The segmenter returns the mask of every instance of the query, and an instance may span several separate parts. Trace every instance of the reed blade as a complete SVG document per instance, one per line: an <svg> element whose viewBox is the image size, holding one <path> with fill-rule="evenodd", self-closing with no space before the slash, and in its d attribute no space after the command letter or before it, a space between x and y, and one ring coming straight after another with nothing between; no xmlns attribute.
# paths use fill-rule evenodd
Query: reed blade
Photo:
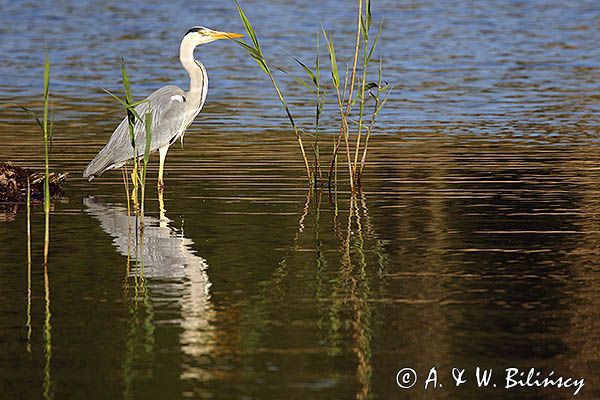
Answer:
<svg viewBox="0 0 600 400"><path fill-rule="evenodd" d="M330 66L333 85L337 88L339 88L339 82L340 82L338 69L337 62L337 58L335 53L335 49L332 37L329 36L324 28L322 28L324 37L325 38L330 60Z"/></svg>
<svg viewBox="0 0 600 400"><path fill-rule="evenodd" d="M378 26L378 28L375 37L372 44L371 45L369 51L368 50L367 62L371 61L377 44L382 30L383 24L383 18Z"/></svg>
<svg viewBox="0 0 600 400"><path fill-rule="evenodd" d="M253 43L255 48L260 52L260 46L255 32L246 15L239 4L238 0L235 0L236 6L241 19L246 31L251 39Z"/></svg>
<svg viewBox="0 0 600 400"><path fill-rule="evenodd" d="M316 76L309 67L297 58L295 57L292 58L304 69L304 70L310 79L315 85L316 86L318 86L318 84Z"/></svg>

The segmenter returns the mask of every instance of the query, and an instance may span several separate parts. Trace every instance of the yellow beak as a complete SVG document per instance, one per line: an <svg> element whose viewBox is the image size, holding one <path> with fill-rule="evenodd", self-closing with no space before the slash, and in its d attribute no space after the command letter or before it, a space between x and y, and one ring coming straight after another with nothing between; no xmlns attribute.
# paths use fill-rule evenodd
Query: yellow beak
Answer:
<svg viewBox="0 0 600 400"><path fill-rule="evenodd" d="M244 36L245 35L231 32L222 32L216 31L212 33L211 32L211 37L215 39L231 39L240 38Z"/></svg>

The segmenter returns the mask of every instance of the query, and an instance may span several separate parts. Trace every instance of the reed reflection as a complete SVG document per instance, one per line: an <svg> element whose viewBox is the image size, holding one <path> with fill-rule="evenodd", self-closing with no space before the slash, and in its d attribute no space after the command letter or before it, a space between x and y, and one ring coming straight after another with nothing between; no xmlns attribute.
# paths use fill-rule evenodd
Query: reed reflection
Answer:
<svg viewBox="0 0 600 400"><path fill-rule="evenodd" d="M333 359L350 356L357 361L349 372L354 376L353 395L357 400L372 397L373 355L373 334L375 300L382 295L385 285L381 278L387 269L388 261L383 241L378 238L369 215L366 198L363 194L353 195L349 199L339 203L335 203L335 197L317 190L308 193L302 214L299 218L297 231L289 251L279 262L272 275L265 298L282 305L289 304L294 295L290 287L290 280L297 279L296 274L305 274L298 270L303 264L307 250L314 253L314 264L306 266L312 270L313 276L305 281L306 285L302 290L314 293L316 304L318 333L329 357Z"/></svg>
<svg viewBox="0 0 600 400"><path fill-rule="evenodd" d="M345 228L339 220L337 213L334 215L335 231L340 241L339 251L340 259L340 267L338 275L333 287L333 300L330 315L330 320L339 320L337 326L342 325L344 315L341 311L345 309L346 318L350 319L350 328L352 336L353 351L357 360L356 377L359 385L356 394L356 399L365 399L372 395L373 353L373 317L374 299L383 289L381 277L386 268L387 258L381 242L375 233L368 211L366 195L351 195L348 206L348 214ZM322 263L318 259L317 264Z"/></svg>
<svg viewBox="0 0 600 400"><path fill-rule="evenodd" d="M209 355L214 345L214 334L211 322L216 315L210 297L210 281L207 273L208 267L206 260L195 254L193 241L184 235L183 227L175 228L167 217L162 196L159 196L160 217L143 216L143 226L140 218L129 215L127 207L117 204L104 203L92 197L84 199L87 213L99 220L103 230L113 238L113 243L119 253L127 258L126 280L124 288L129 303L130 319L126 354L124 364L125 398L132 398L132 385L146 374L143 369L152 369L152 358L155 352L157 318L154 312L155 305L168 299L176 299L181 317L174 322L180 325L179 344L185 357L181 373L181 379L205 379L207 372L197 366L202 364L200 358Z"/></svg>
<svg viewBox="0 0 600 400"><path fill-rule="evenodd" d="M50 284L48 270L48 264L44 262L44 302L45 306L44 311L44 329L43 333L44 353L45 362L44 367L44 378L43 387L44 399L47 400L54 398L52 377L51 370L52 348L52 338L51 334L52 328L51 324L50 291Z"/></svg>

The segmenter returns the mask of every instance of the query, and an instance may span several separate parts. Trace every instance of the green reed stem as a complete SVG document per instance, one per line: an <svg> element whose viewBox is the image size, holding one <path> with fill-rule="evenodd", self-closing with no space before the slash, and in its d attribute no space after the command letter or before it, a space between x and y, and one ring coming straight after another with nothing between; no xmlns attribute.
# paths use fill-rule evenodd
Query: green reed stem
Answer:
<svg viewBox="0 0 600 400"><path fill-rule="evenodd" d="M350 177L349 178L352 192L354 192L354 177L352 165L350 157L349 138L349 134L348 119L353 102L353 95L356 73L361 34L363 0L358 0L357 25L356 39L355 44L351 74L349 89L345 111L342 116L342 125L345 131L344 133L346 149L348 160L348 165Z"/></svg>
<svg viewBox="0 0 600 400"><path fill-rule="evenodd" d="M301 135L285 99L284 98L268 65L265 62L267 73L274 87L282 105L286 113L291 124L298 143L300 148L302 157L304 162L308 179L310 186L312 183L312 178L308 161L305 151Z"/></svg>
<svg viewBox="0 0 600 400"><path fill-rule="evenodd" d="M334 150L334 157L332 160L332 165L330 168L330 177L335 162L337 162L337 154L342 136L344 137L349 175L351 190L354 191L354 186L350 153L348 135L349 133L347 115L344 109L343 101L340 89L340 85L339 74L337 66L337 59L334 45L332 37L323 29L323 34L325 38L330 58L330 62L332 81L336 92L338 109L340 114L341 122L342 123L336 144ZM347 83L348 73L346 73L344 86L346 87Z"/></svg>
<svg viewBox="0 0 600 400"><path fill-rule="evenodd" d="M356 74L359 50L360 46L361 30L363 15L362 17L363 0L358 0L358 4L356 37L350 81L349 90L346 106L343 119L343 124L345 131L345 142L348 161L348 165L350 177L350 184L352 192L354 192L355 185L354 184L354 175L350 157L349 138L349 134L348 119L353 102L353 94Z"/></svg>
<svg viewBox="0 0 600 400"><path fill-rule="evenodd" d="M49 95L50 64L47 47L45 52L44 75L44 93L43 116L44 153L45 157L45 168L44 191L44 205L45 219L44 242L44 264L47 264L48 259L50 236L50 198L49 175L49 137L51 132L48 125Z"/></svg>
<svg viewBox="0 0 600 400"><path fill-rule="evenodd" d="M143 225L144 212L145 198L145 193L146 179L147 165L149 160L149 156L151 144L152 132L152 113L148 111L145 115L145 120L144 122L146 137L145 149L144 153L142 174L141 185L141 205L142 227Z"/></svg>
<svg viewBox="0 0 600 400"><path fill-rule="evenodd" d="M380 59L378 73L378 78L376 91L374 96L374 103L373 110L369 124L366 131L363 153L358 174L358 180L361 180L366 161L367 154L370 136L374 127L377 116L387 101L391 92L391 88L388 89L388 84L383 85L382 72L382 59ZM385 95L382 97L382 92Z"/></svg>
<svg viewBox="0 0 600 400"><path fill-rule="evenodd" d="M51 336L51 324L49 276L48 271L48 257L50 236L49 232L50 222L50 199L49 176L49 138L53 136L53 117L50 123L50 130L48 124L49 96L50 64L47 48L46 51L44 69L44 99L43 122L45 161L44 198L45 225L44 246L44 273L45 307L44 338L44 352L45 356L44 377L44 399L52 399L50 368L51 370L51 355L52 351Z"/></svg>
<svg viewBox="0 0 600 400"><path fill-rule="evenodd" d="M367 93L373 96L370 90L376 83L367 83L368 69L381 29L381 23L372 43L369 36L372 21L371 0L358 0L355 42L351 66L347 66L342 89L333 40L323 27L323 35L327 43L331 72L331 77L336 93L337 106L341 122L338 136L334 143L334 148L329 171L328 182L330 189L334 176L337 182L338 151L343 137L351 191L355 192L358 185L359 174L364 168L366 149L362 149L363 131L365 131L364 145L368 147L368 139L374 123L365 128L365 109L368 98ZM262 70L267 74L288 117L300 146L310 184L318 185L318 180L322 180L320 141L321 128L320 123L325 101L325 94L321 87L320 76L319 36L317 40L316 73L296 58L296 62L301 65L316 87L316 105L314 139L312 146L314 154L314 182L311 178L311 171L302 142L301 131L297 126L286 101L280 90L262 51L254 29L239 4L238 0L235 1L240 18L250 38L249 43L236 40L257 63ZM350 126L352 109L358 98L360 106L354 149L350 147L351 137ZM362 76L358 79L358 59L362 46ZM384 102L380 99L376 106L373 121ZM293 77L298 82L310 89L310 85L302 79ZM378 94L381 94L381 85L378 85ZM362 150L363 160L359 159ZM360 92L355 97L355 90Z"/></svg>
<svg viewBox="0 0 600 400"><path fill-rule="evenodd" d="M125 100L124 102L117 98L125 107L127 112L129 136L133 151L132 189L131 194L136 212L139 211L138 196L139 181L138 160L138 154L135 133L136 118L141 119L134 108L136 104L134 104L132 95L131 86L126 70L126 65L123 57L121 60L121 65L122 79L125 92Z"/></svg>
<svg viewBox="0 0 600 400"><path fill-rule="evenodd" d="M319 34L316 34L316 53L315 66L314 83L316 87L316 99L315 122L315 138L314 142L315 164L315 177L314 175L315 188L317 185L317 176L320 181L322 181L322 176L320 162L319 135L320 119L324 104L324 99L322 102L321 97L320 72L320 63Z"/></svg>
<svg viewBox="0 0 600 400"><path fill-rule="evenodd" d="M124 187L126 192L127 204L127 217L131 216L130 199L129 187L128 180L128 171L126 166L123 166L122 170Z"/></svg>
<svg viewBox="0 0 600 400"><path fill-rule="evenodd" d="M356 73L361 34L363 0L358 0L358 13L356 38L353 59L349 89L345 112L346 118L347 118L350 112L353 102L353 93Z"/></svg>
<svg viewBox="0 0 600 400"><path fill-rule="evenodd" d="M146 174L145 170L147 165L151 140L151 124L149 132L147 128L146 140L145 149L142 162L144 163L141 173L138 162L140 162L136 143L135 130L136 120L143 124L145 120L141 118L136 109L140 104L148 102L148 100L143 100L138 102L134 102L132 97L131 86L126 70L126 65L124 59L121 59L121 68L124 90L125 88L125 101L120 98L106 89L104 91L116 100L126 109L127 113L128 127L130 140L133 150L133 167L131 175L132 183L131 197L136 213L140 212L139 207L138 196L140 183L144 185L143 190L145 190L145 178ZM127 185L127 178L124 178L125 184ZM127 186L125 191L129 192ZM129 199L128 201L128 211L129 209Z"/></svg>
<svg viewBox="0 0 600 400"><path fill-rule="evenodd" d="M353 171L355 179L357 179L357 170L361 141L363 120L364 116L365 94L366 83L368 64L368 46L370 22L363 24L363 61L362 78L360 84L359 107L359 115L354 158ZM367 0L367 7L369 7L369 0ZM365 18L369 21L370 21L370 18Z"/></svg>
<svg viewBox="0 0 600 400"><path fill-rule="evenodd" d="M312 177L310 167L304 147L300 131L297 126L286 101L280 90L278 85L265 57L261 50L259 42L254 29L243 10L239 4L238 0L235 1L238 12L246 31L251 39L252 45L240 40L233 40L238 44L244 48L254 59L262 70L267 74L273 86L282 105L291 124L297 141L300 148L306 171L309 185L312 185Z"/></svg>

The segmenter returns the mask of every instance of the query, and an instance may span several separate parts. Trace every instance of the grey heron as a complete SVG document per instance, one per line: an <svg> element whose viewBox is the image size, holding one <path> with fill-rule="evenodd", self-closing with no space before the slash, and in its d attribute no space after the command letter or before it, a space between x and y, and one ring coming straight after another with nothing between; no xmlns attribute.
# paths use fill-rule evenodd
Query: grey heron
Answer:
<svg viewBox="0 0 600 400"><path fill-rule="evenodd" d="M244 36L236 33L221 32L199 26L195 26L188 30L180 43L180 61L190 78L190 88L187 92L174 85L167 85L155 91L146 100L135 107L138 115L142 116L151 111L153 124L150 151L154 152L158 150L160 158L158 181L159 188L164 187L163 174L165 160L169 146L178 139L182 138L186 130L201 110L205 102L208 90L208 79L205 67L199 60L194 59L194 51L197 46L221 39L232 39ZM128 121L125 117L115 130L107 143L85 169L83 176L92 180L106 171L121 167L134 157L133 147L130 140L129 133ZM144 124L140 121L136 121L134 131L137 154L141 159L145 151L146 142Z"/></svg>

